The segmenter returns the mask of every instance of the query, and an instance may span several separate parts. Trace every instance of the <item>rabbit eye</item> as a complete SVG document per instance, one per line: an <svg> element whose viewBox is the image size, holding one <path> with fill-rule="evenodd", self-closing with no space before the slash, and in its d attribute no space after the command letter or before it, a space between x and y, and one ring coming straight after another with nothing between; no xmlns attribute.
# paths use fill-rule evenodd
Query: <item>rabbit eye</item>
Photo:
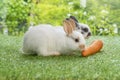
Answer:
<svg viewBox="0 0 120 80"><path fill-rule="evenodd" d="M79 41L78 37L76 40L75 38L75 42L79 42Z"/></svg>
<svg viewBox="0 0 120 80"><path fill-rule="evenodd" d="M83 34L84 34L84 32L80 32Z"/></svg>
<svg viewBox="0 0 120 80"><path fill-rule="evenodd" d="M86 32L88 32L88 28L83 28L82 30Z"/></svg>

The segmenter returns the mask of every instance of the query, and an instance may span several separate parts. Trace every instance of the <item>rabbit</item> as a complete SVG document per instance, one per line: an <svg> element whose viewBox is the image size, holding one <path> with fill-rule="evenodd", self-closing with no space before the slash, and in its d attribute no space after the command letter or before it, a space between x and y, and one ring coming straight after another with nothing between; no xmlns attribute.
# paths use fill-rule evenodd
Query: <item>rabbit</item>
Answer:
<svg viewBox="0 0 120 80"><path fill-rule="evenodd" d="M87 39L91 36L91 32L90 28L87 24L79 23L77 19L73 16L68 17L72 19L75 21L76 26L76 30L79 32L81 32L85 39Z"/></svg>
<svg viewBox="0 0 120 80"><path fill-rule="evenodd" d="M72 53L74 51L83 51L85 48L85 40L82 34L79 32L75 30L76 25L75 24L74 20L70 19L68 20L64 20L63 23L63 27L54 27L50 25L48 25L42 24L34 27L30 29L25 33L23 41L23 49L22 47L24 54L35 54L42 56L55 56L63 54L64 56L64 54L68 54L68 55Z"/></svg>

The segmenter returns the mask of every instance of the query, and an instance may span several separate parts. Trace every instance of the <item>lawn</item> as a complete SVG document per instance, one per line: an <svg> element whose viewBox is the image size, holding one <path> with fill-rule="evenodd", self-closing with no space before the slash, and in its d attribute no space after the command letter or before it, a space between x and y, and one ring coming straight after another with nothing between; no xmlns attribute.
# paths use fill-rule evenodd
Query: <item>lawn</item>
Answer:
<svg viewBox="0 0 120 80"><path fill-rule="evenodd" d="M104 46L102 50L98 53L94 55L87 57L82 57L79 52L76 55L72 56L59 56L45 57L32 55L30 56L26 56L21 54L22 41L22 37L5 36L1 35L0 36L0 80L120 80L120 37L118 36L114 37L106 36L93 36L87 40L87 45L89 45L92 41L96 39L100 39L104 41Z"/></svg>

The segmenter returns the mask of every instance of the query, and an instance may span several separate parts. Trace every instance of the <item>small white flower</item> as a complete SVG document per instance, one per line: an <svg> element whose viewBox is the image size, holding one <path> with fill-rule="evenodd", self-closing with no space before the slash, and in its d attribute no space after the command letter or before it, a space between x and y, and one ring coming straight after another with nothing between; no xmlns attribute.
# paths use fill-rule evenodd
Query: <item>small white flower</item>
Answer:
<svg viewBox="0 0 120 80"><path fill-rule="evenodd" d="M83 14L83 15L87 15L87 14L86 10Z"/></svg>
<svg viewBox="0 0 120 80"><path fill-rule="evenodd" d="M118 33L118 29L117 24L113 24L114 29L114 33Z"/></svg>
<svg viewBox="0 0 120 80"><path fill-rule="evenodd" d="M76 12L75 10L74 14L78 14L77 10Z"/></svg>
<svg viewBox="0 0 120 80"><path fill-rule="evenodd" d="M106 28L103 30L107 32L109 30Z"/></svg>
<svg viewBox="0 0 120 80"><path fill-rule="evenodd" d="M94 16L90 16L88 20L95 20L97 18Z"/></svg>
<svg viewBox="0 0 120 80"><path fill-rule="evenodd" d="M99 29L100 31L101 34L103 31L103 29L102 28Z"/></svg>
<svg viewBox="0 0 120 80"><path fill-rule="evenodd" d="M8 35L8 28L6 27L3 29L3 33L4 35Z"/></svg>
<svg viewBox="0 0 120 80"><path fill-rule="evenodd" d="M73 5L74 3L73 2L69 2L68 5Z"/></svg>
<svg viewBox="0 0 120 80"><path fill-rule="evenodd" d="M115 32L117 35L118 31L118 28L115 28L114 30L114 34Z"/></svg>
<svg viewBox="0 0 120 80"><path fill-rule="evenodd" d="M116 25L114 22L113 27L117 27L117 23Z"/></svg>
<svg viewBox="0 0 120 80"><path fill-rule="evenodd" d="M80 0L80 4L84 9L86 6L86 0Z"/></svg>
<svg viewBox="0 0 120 80"><path fill-rule="evenodd" d="M66 15L68 16L68 17L72 15L70 13Z"/></svg>
<svg viewBox="0 0 120 80"><path fill-rule="evenodd" d="M101 13L105 14L109 14L110 13L106 10L102 10Z"/></svg>
<svg viewBox="0 0 120 80"><path fill-rule="evenodd" d="M118 33L118 29L117 24L114 23L113 25L114 29L114 33Z"/></svg>

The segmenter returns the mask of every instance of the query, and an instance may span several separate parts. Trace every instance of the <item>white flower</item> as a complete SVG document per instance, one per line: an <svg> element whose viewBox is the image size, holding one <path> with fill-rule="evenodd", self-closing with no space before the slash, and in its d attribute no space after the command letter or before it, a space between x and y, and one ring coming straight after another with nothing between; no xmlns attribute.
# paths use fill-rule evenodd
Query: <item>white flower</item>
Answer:
<svg viewBox="0 0 120 80"><path fill-rule="evenodd" d="M66 15L68 16L68 17L72 15L70 13Z"/></svg>
<svg viewBox="0 0 120 80"><path fill-rule="evenodd" d="M103 30L107 32L109 30L106 28Z"/></svg>
<svg viewBox="0 0 120 80"><path fill-rule="evenodd" d="M3 33L4 35L8 35L8 28L6 27L3 29Z"/></svg>
<svg viewBox="0 0 120 80"><path fill-rule="evenodd" d="M103 29L102 28L99 29L100 31L101 34L103 31Z"/></svg>
<svg viewBox="0 0 120 80"><path fill-rule="evenodd" d="M95 16L91 16L87 19L90 20L95 20L97 18Z"/></svg>
<svg viewBox="0 0 120 80"><path fill-rule="evenodd" d="M117 27L117 23L116 25L114 22L113 27Z"/></svg>
<svg viewBox="0 0 120 80"><path fill-rule="evenodd" d="M87 15L87 14L86 10L83 14L83 15Z"/></svg>
<svg viewBox="0 0 120 80"><path fill-rule="evenodd" d="M74 3L73 2L69 2L68 5L73 5Z"/></svg>
<svg viewBox="0 0 120 80"><path fill-rule="evenodd" d="M102 10L101 13L105 14L109 14L110 13L106 10Z"/></svg>
<svg viewBox="0 0 120 80"><path fill-rule="evenodd" d="M118 28L117 27L114 29L114 33L118 33Z"/></svg>
<svg viewBox="0 0 120 80"><path fill-rule="evenodd" d="M113 25L114 29L114 33L118 33L118 29L117 24L114 23Z"/></svg>
<svg viewBox="0 0 120 80"><path fill-rule="evenodd" d="M84 9L86 6L86 0L80 0L80 4Z"/></svg>
<svg viewBox="0 0 120 80"><path fill-rule="evenodd" d="M76 12L75 10L74 14L78 14L77 10Z"/></svg>

